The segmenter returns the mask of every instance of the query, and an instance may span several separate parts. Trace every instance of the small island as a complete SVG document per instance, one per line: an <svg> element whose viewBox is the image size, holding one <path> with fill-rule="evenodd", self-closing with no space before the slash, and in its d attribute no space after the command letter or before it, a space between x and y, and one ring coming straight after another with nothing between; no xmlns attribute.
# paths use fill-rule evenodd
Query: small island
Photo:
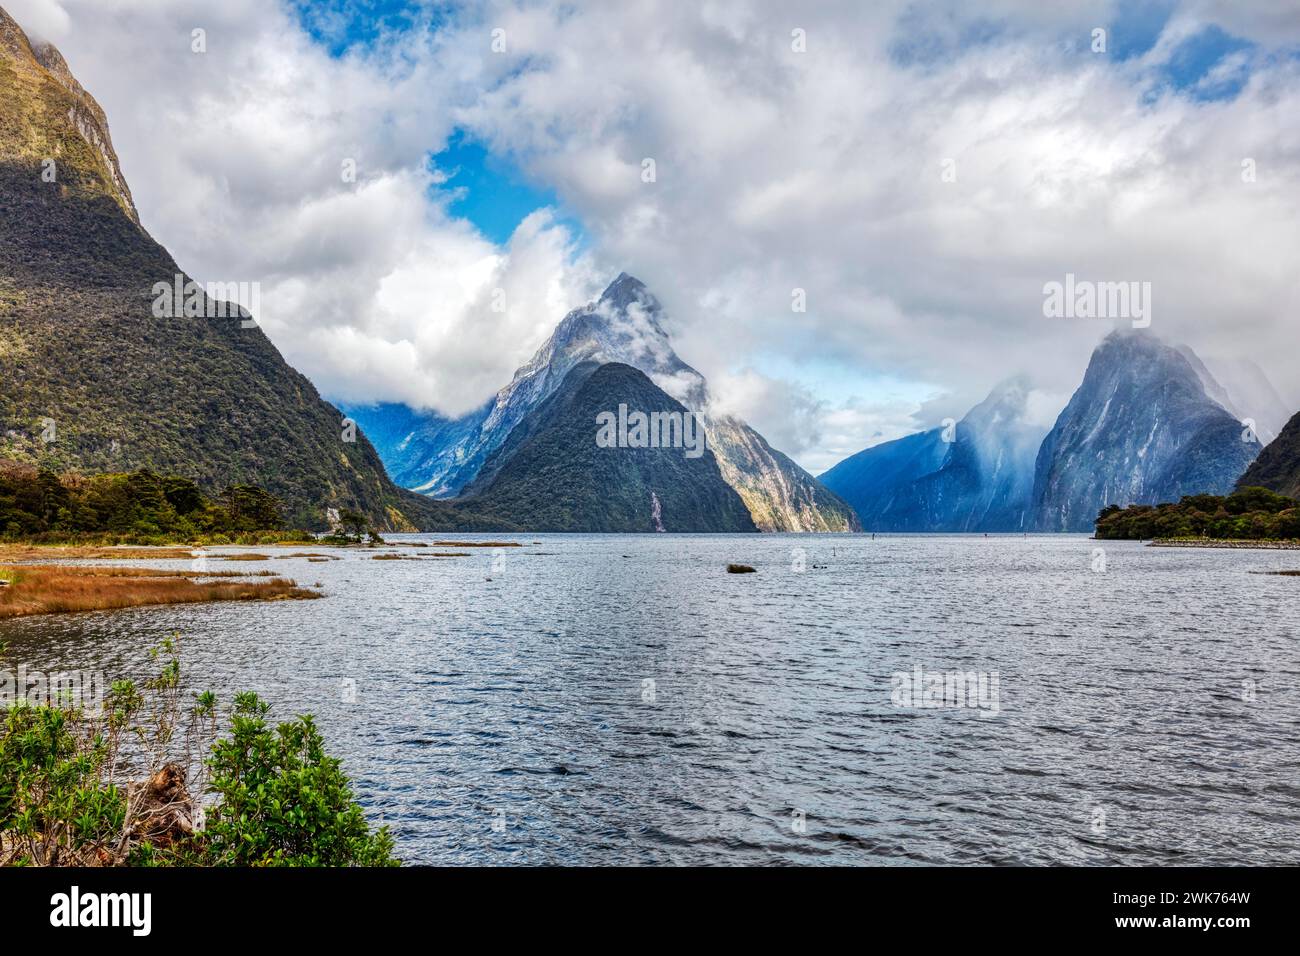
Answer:
<svg viewBox="0 0 1300 956"><path fill-rule="evenodd" d="M1300 501L1260 487L1246 487L1226 496L1202 495L1185 496L1179 502L1154 505L1108 506L1099 513L1094 537L1101 540L1150 540L1153 546L1184 547L1300 549Z"/></svg>

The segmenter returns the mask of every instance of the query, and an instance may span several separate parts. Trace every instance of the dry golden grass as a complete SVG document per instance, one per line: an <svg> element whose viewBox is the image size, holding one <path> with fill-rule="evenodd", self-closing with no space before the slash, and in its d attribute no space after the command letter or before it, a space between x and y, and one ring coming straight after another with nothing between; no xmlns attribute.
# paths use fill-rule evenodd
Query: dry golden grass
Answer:
<svg viewBox="0 0 1300 956"><path fill-rule="evenodd" d="M265 561L270 560L270 556L259 553L237 553L228 555L222 554L216 554L212 557L227 561Z"/></svg>
<svg viewBox="0 0 1300 956"><path fill-rule="evenodd" d="M428 544L435 546L469 548L521 547L522 545L516 542L491 542L439 541L433 541Z"/></svg>
<svg viewBox="0 0 1300 956"><path fill-rule="evenodd" d="M75 559L152 560L191 559L194 555L196 548L172 547L130 547L26 545L5 544L0 546L0 560L7 562L33 561L50 562Z"/></svg>
<svg viewBox="0 0 1300 956"><path fill-rule="evenodd" d="M236 600L268 600L320 598L320 593L298 587L291 579L275 578L253 581L238 573L208 574L135 568L35 565L0 567L0 580L8 583L0 588L0 619L38 614L117 609L140 606Z"/></svg>

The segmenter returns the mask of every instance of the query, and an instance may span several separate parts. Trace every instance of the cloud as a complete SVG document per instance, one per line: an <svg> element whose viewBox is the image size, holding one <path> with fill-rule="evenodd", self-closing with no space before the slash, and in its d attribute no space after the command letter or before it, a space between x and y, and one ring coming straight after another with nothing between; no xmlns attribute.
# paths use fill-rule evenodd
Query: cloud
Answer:
<svg viewBox="0 0 1300 956"><path fill-rule="evenodd" d="M1300 63L1290 57L1233 58L1214 67L1205 83L1245 79L1238 97L1210 104L1153 84L1176 39L1194 32L1223 5L1189 4L1166 24L1167 43L1124 62L1090 52L1090 25L1123 23L1122 7L1082 2L1045 18L1026 4L1005 2L980 14L999 23L971 39L975 18L963 22L962 5L822 5L795 13L778 3L590 5L545 16L503 4L483 19L503 25L512 39L516 67L461 114L464 122L551 184L591 231L596 248L645 278L681 325L679 353L716 383L758 351L857 364L865 378L887 373L930 383L967 408L1002 377L1024 369L1057 392L1077 378L1107 326L1043 318L1042 287L1069 272L1099 280L1143 280L1153 284L1156 331L1206 350L1253 354L1280 384L1297 380L1288 317L1297 304L1292 231L1300 182L1300 143L1288 131L1300 100ZM766 433L786 435L796 450L809 413L802 404L753 394L732 403ZM1233 24L1264 43L1278 18L1241 16ZM944 57L899 57L900 46L925 47L932 27ZM1247 157L1268 170L1251 183L1240 176ZM795 288L807 294L807 313L790 311ZM793 28L805 30L806 53L790 48ZM656 181L641 182L645 157L656 160Z"/></svg>
<svg viewBox="0 0 1300 956"><path fill-rule="evenodd" d="M68 34L71 23L69 15L59 0L5 0L4 8L24 30L32 40L57 43Z"/></svg>
<svg viewBox="0 0 1300 956"><path fill-rule="evenodd" d="M871 4L834 0L794 10L775 0L640 0L619 4L483 1L332 58L281 8L259 1L62 0L38 5L76 73L106 107L121 160L146 225L198 279L263 281L263 325L286 356L335 398L406 401L454 412L478 405L528 357L558 320L622 269L640 276L665 304L679 354L708 377L714 395L810 468L920 425L933 408L874 390L882 377L911 381L958 417L1001 379L1024 370L1050 395L1067 396L1108 326L1043 317L1042 287L1070 272L1087 279L1151 281L1154 331L1214 355L1254 357L1294 405L1300 402L1291 317L1299 307L1294 242L1300 192L1300 61L1277 46L1300 38L1296 14L1208 0L1178 2L1153 48L1124 59L1090 52L1091 28L1123 29L1126 7L1106 2L1039 3L1003 0L975 7L952 0ZM449 212L426 161L461 127L553 192L586 232L580 242L547 210L524 222L506 246L496 246ZM1238 94L1207 103L1167 84L1161 72L1178 43L1210 22L1260 47L1211 67L1205 87L1242 84ZM754 371L757 355L782 355L793 365L831 362L860 371L863 390L848 397ZM190 30L208 30L208 54L190 53ZM344 160L357 161L357 183L340 181ZM506 53L491 52L492 29L505 30ZM793 30L804 30L806 52L792 48ZM796 288L805 294L807 311L792 311ZM645 159L655 160L654 182L642 179Z"/></svg>
<svg viewBox="0 0 1300 956"><path fill-rule="evenodd" d="M335 59L307 36L285 9L256 0L228 0L219 6L182 0L164 4L139 0L65 0L72 21L58 41L73 70L105 107L116 147L145 225L196 280L260 282L260 324L289 360L330 397L350 402L399 401L456 415L477 406L505 382L567 310L591 298L601 280L566 228L544 209L525 219L505 246L497 246L447 210L453 193L441 190L428 161L454 131L454 109L478 93L478 52L427 29L381 36L365 51ZM192 52L194 29L206 30L206 53Z"/></svg>

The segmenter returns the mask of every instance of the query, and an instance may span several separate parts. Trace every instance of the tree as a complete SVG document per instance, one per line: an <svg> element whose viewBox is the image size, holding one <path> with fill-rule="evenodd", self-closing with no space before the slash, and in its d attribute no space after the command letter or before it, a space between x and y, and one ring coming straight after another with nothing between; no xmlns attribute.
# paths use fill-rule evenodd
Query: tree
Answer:
<svg viewBox="0 0 1300 956"><path fill-rule="evenodd" d="M338 534L345 539L359 544L363 537L369 530L369 522L365 515L355 510L348 508L342 508L339 513Z"/></svg>
<svg viewBox="0 0 1300 956"><path fill-rule="evenodd" d="M209 765L212 775L209 789L219 799L206 820L207 859L214 865L255 866L395 866L392 840L386 828L371 834L338 759L325 755L323 741L309 714L271 729L264 719L270 707L251 692L236 696L230 736L215 744Z"/></svg>

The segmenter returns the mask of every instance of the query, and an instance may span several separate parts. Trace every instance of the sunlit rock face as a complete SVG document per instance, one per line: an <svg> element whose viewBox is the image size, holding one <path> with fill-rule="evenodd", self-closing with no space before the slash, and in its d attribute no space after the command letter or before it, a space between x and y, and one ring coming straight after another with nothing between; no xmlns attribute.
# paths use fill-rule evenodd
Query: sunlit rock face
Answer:
<svg viewBox="0 0 1300 956"><path fill-rule="evenodd" d="M585 362L626 364L644 373L653 383L704 420L709 444L725 480L741 496L755 523L763 531L852 531L860 528L851 508L737 417L712 414L709 389L702 375L678 357L662 324L663 307L639 279L621 273L596 301L569 313L526 365L483 407L456 420L392 405L349 410L367 432L384 437L376 442L392 475L400 484L435 497L454 498L476 479L487 460L522 421L557 389L572 369Z"/></svg>
<svg viewBox="0 0 1300 956"><path fill-rule="evenodd" d="M1112 332L1094 352L1083 381L1041 446L1037 459L1030 521L1037 530L1083 532L1093 529L1098 511L1106 506L1178 501L1184 494L1228 494L1261 449L1238 419L1206 391L1206 372L1189 362L1186 350L1167 345L1145 331Z"/></svg>

